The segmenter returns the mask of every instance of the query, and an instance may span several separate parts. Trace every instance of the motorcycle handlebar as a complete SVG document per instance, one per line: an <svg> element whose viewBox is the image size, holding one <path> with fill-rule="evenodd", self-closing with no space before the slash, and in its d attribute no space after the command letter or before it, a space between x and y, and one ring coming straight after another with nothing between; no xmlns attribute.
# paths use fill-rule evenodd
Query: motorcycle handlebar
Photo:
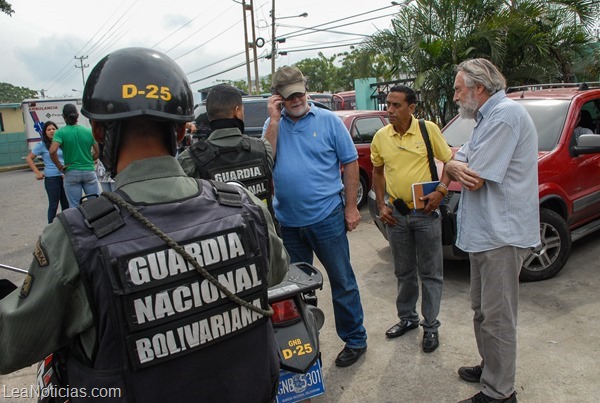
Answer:
<svg viewBox="0 0 600 403"><path fill-rule="evenodd" d="M27 274L29 272L26 270L22 269L7 265L1 264L0 262L0 268L15 272L23 274Z"/></svg>

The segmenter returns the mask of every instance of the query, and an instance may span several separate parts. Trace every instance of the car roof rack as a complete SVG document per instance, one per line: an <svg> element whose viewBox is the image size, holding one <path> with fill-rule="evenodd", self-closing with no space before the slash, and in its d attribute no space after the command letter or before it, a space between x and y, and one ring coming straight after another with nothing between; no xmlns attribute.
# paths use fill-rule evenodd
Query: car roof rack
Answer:
<svg viewBox="0 0 600 403"><path fill-rule="evenodd" d="M583 91L588 90L594 88L600 88L600 82L581 82L579 83L559 83L537 84L531 84L519 86L509 87L506 89L506 93L509 93L523 91L533 91L547 89L577 88L579 91Z"/></svg>

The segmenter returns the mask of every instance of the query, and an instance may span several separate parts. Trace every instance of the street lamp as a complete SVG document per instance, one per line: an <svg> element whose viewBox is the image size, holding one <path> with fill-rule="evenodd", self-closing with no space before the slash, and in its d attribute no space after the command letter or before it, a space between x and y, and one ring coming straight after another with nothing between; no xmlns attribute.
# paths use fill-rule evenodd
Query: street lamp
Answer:
<svg viewBox="0 0 600 403"><path fill-rule="evenodd" d="M272 3L271 17L272 21L272 30L271 34L272 38L271 57L271 76L272 78L275 72L275 58L277 50L277 42L275 34L275 23L276 19L298 18L299 17L307 17L309 13L305 12L295 16L277 17L275 15L275 0L273 0Z"/></svg>
<svg viewBox="0 0 600 403"><path fill-rule="evenodd" d="M406 0L403 2L391 1L391 4L394 6L406 6L414 0Z"/></svg>

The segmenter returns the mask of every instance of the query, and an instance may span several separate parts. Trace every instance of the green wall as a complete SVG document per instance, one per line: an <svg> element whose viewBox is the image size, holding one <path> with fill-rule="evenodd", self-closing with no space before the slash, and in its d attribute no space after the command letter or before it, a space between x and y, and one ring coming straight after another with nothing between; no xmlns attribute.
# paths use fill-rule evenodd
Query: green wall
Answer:
<svg viewBox="0 0 600 403"><path fill-rule="evenodd" d="M4 133L0 134L0 166L15 165L20 165L26 163L24 159L29 153L26 142L26 137L25 132L17 132L15 133Z"/></svg>

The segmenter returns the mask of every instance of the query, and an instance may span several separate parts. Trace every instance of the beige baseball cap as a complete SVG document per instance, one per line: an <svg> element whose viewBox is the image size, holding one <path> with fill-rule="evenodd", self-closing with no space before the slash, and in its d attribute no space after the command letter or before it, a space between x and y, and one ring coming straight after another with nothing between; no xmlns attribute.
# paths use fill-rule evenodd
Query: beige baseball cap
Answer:
<svg viewBox="0 0 600 403"><path fill-rule="evenodd" d="M305 78L302 73L298 68L290 66L283 66L277 70L273 76L272 85L275 90L285 98L287 98L295 93L306 93Z"/></svg>

